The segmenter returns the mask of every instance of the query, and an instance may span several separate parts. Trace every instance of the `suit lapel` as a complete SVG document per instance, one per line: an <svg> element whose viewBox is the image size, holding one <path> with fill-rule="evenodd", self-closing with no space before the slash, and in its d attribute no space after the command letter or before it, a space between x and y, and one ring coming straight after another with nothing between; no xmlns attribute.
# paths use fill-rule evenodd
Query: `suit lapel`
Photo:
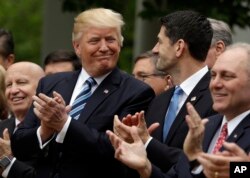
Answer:
<svg viewBox="0 0 250 178"><path fill-rule="evenodd" d="M248 114L238 125L227 139L228 142L233 142L237 143L237 141L245 131L245 129L250 127L250 114Z"/></svg>
<svg viewBox="0 0 250 178"><path fill-rule="evenodd" d="M121 81L121 74L119 70L117 69L115 69L109 74L97 88L93 94L92 94L84 108L79 118L80 121L83 122L87 122L91 115L102 102L109 96L118 89L119 85Z"/></svg>
<svg viewBox="0 0 250 178"><path fill-rule="evenodd" d="M177 132L180 125L184 122L185 122L185 117L187 113L186 107L186 103L188 102L192 102L191 103L195 108L196 110L196 103L200 100L201 100L204 95L204 91L208 90L208 87L210 79L210 74L211 73L207 72L198 83L187 98L179 112L176 117L168 135L167 140L166 138L166 142L167 144L169 140L171 140L175 133L176 132Z"/></svg>
<svg viewBox="0 0 250 178"><path fill-rule="evenodd" d="M146 115L146 121L148 125L150 125L156 122L159 122L160 125L158 130L157 128L152 134L155 138L159 138L159 140L162 140L163 134L163 129L166 113L172 96L174 92L174 87L171 88L167 90L167 91L156 97L153 105L155 105L155 107L153 108L149 108L150 110L152 109L152 111L149 112L152 114ZM158 112L155 112L156 111Z"/></svg>
<svg viewBox="0 0 250 178"><path fill-rule="evenodd" d="M211 142L218 129L221 125L223 117L223 115L218 114L209 118L209 122L206 124L204 136L203 146L203 150L207 152Z"/></svg>
<svg viewBox="0 0 250 178"><path fill-rule="evenodd" d="M66 77L61 81L58 84L54 90L61 94L65 101L67 105L69 104L71 97L73 93L74 88L76 84L78 77L81 71L80 69L79 71L77 71Z"/></svg>

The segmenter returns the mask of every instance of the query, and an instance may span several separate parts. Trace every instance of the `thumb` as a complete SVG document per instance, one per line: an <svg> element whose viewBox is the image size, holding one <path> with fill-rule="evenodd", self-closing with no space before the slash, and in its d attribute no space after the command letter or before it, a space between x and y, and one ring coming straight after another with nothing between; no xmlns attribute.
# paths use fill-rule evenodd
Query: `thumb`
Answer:
<svg viewBox="0 0 250 178"><path fill-rule="evenodd" d="M136 142L142 142L142 141L138 133L137 128L136 126L132 126L131 128L131 132L130 132L132 137L135 143Z"/></svg>
<svg viewBox="0 0 250 178"><path fill-rule="evenodd" d="M154 123L150 125L148 129L149 134L153 134L151 133L156 130L160 125L159 123Z"/></svg>
<svg viewBox="0 0 250 178"><path fill-rule="evenodd" d="M70 105L66 106L65 110L66 108L66 110L67 115L71 110L71 106Z"/></svg>
<svg viewBox="0 0 250 178"><path fill-rule="evenodd" d="M5 128L3 132L3 139L7 141L11 140L10 139L8 128Z"/></svg>

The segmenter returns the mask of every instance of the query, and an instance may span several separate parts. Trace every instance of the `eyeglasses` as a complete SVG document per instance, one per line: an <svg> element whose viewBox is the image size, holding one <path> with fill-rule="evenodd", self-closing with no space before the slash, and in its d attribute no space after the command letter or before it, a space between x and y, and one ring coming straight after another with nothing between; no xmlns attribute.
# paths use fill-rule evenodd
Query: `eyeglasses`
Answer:
<svg viewBox="0 0 250 178"><path fill-rule="evenodd" d="M142 81L144 81L148 78L153 77L162 77L168 75L166 74L159 74L154 73L150 74L139 74L134 77Z"/></svg>

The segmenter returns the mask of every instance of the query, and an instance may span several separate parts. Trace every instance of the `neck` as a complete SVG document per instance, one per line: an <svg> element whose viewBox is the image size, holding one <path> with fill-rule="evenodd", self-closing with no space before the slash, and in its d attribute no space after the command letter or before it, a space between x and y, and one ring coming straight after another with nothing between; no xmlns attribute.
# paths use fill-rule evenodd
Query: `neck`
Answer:
<svg viewBox="0 0 250 178"><path fill-rule="evenodd" d="M203 62L198 61L193 59L185 59L181 61L180 61L179 65L174 69L172 70L170 74L173 78L174 83L175 85L179 85L188 78L195 73L204 67L205 67L205 63Z"/></svg>

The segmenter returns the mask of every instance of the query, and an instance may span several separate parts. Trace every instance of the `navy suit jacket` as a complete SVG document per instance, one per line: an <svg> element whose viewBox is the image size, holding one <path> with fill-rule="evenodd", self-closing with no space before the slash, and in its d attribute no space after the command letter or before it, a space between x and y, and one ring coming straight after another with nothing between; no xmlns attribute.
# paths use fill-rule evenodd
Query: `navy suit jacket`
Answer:
<svg viewBox="0 0 250 178"><path fill-rule="evenodd" d="M15 118L13 115L11 118L3 120L0 122L0 135L1 139L3 136L3 132L5 128L9 128L8 129L10 136L13 134L16 124L15 123Z"/></svg>
<svg viewBox="0 0 250 178"><path fill-rule="evenodd" d="M149 86L116 68L108 75L91 96L88 101L78 120L72 119L65 137L63 144L56 143L55 136L43 150L40 150L36 133L39 126L39 120L34 114L32 106L22 125L15 133L12 138L12 148L15 156L22 161L27 161L35 167L37 172L37 177L57 177L66 178L71 177L78 178L83 177L87 178L104 177L124 177L126 169L114 158L114 150L105 132L108 129L113 130L113 119L115 114L121 118L127 115L143 110L147 110L149 104L154 96L154 92ZM69 73L60 73L42 78L39 82L37 93L43 93L52 97L52 92L56 91L62 95L68 105L80 72L81 71Z"/></svg>
<svg viewBox="0 0 250 178"><path fill-rule="evenodd" d="M172 167L168 173L164 174L160 169L155 166L153 166L151 177L152 178L201 178L205 178L204 174L202 173L195 175L191 174L191 168L190 163L187 158L184 154L181 154L181 155L177 163ZM249 139L250 135L250 114L243 119L229 136L226 140L228 142L233 142L240 146L243 150L248 153L250 150L250 143ZM220 127L222 122L223 116L218 114L209 118L209 122L206 124L203 143L203 148L204 152L207 152L210 144L216 132L219 128ZM220 151L224 150L223 146Z"/></svg>
<svg viewBox="0 0 250 178"><path fill-rule="evenodd" d="M167 139L163 143L163 127L166 113L172 96L174 92L174 87L168 90L162 94L156 97L152 102L148 110L146 117L146 121L148 126L155 122L159 122L160 126L152 134L153 139L150 142L147 147L147 152L149 160L154 164L160 168L165 172L171 168L173 164L177 162L179 156L182 151L183 145L186 135L188 131L188 127L185 121L185 116L187 115L186 104L187 102L191 102L194 107L202 118L205 118L212 115L217 114L212 108L213 101L212 100L209 88L210 77L210 73L208 71L197 84L191 92L176 117L170 129Z"/></svg>

